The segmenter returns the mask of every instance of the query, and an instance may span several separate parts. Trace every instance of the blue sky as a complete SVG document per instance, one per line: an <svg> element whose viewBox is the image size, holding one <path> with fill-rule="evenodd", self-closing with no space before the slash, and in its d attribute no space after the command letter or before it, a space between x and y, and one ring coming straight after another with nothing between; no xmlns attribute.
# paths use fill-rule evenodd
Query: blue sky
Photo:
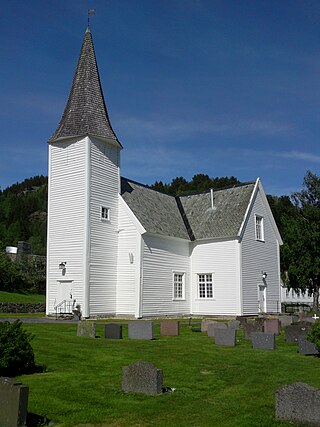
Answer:
<svg viewBox="0 0 320 427"><path fill-rule="evenodd" d="M57 0L0 1L2 37L0 48L1 109L0 184L2 189L16 182L35 175L47 174L47 142L59 122L68 96L86 25L88 7L96 9L91 26L102 85L112 125L124 148L121 155L121 175L149 185L158 179L167 182L178 175L190 180L194 174L205 173L212 177L233 175L243 182L261 177L266 193L275 195L288 194L301 188L304 174L309 169L318 175L320 164L320 2L311 0Z"/></svg>

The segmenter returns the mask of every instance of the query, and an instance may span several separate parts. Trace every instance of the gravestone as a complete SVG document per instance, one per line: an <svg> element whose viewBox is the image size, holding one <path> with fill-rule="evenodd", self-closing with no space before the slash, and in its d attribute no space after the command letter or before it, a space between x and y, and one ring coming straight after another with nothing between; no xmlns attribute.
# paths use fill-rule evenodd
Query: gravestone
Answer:
<svg viewBox="0 0 320 427"><path fill-rule="evenodd" d="M179 321L161 321L160 324L160 335L163 336L179 336L179 330L180 326Z"/></svg>
<svg viewBox="0 0 320 427"><path fill-rule="evenodd" d="M299 350L299 354L300 353L307 355L319 355L319 352L315 344L309 341L305 338L300 336L298 339Z"/></svg>
<svg viewBox="0 0 320 427"><path fill-rule="evenodd" d="M154 339L154 326L153 322L145 321L136 321L132 322L128 322L128 338L131 339L139 339L150 340Z"/></svg>
<svg viewBox="0 0 320 427"><path fill-rule="evenodd" d="M264 332L267 333L274 333L275 335L279 335L280 331L280 323L278 319L265 319L264 324Z"/></svg>
<svg viewBox="0 0 320 427"><path fill-rule="evenodd" d="M303 337L307 335L308 331L310 328L310 326L305 326L305 324L302 324L298 323L300 324L289 325L285 327L285 338L287 342L298 342L299 337L301 336Z"/></svg>
<svg viewBox="0 0 320 427"><path fill-rule="evenodd" d="M293 317L289 315L281 315L279 318L280 323L282 328L286 328L285 327L292 324L293 322Z"/></svg>
<svg viewBox="0 0 320 427"><path fill-rule="evenodd" d="M239 320L237 320L233 319L229 321L228 324L228 328L235 329L239 330L237 329L239 329L241 324Z"/></svg>
<svg viewBox="0 0 320 427"><path fill-rule="evenodd" d="M315 388L307 384L299 382L290 384L280 388L276 391L276 419L285 420L303 425L320 426L320 389Z"/></svg>
<svg viewBox="0 0 320 427"><path fill-rule="evenodd" d="M244 338L247 339L251 339L252 333L257 332L263 332L263 324L259 322L248 322L243 324L244 332Z"/></svg>
<svg viewBox="0 0 320 427"><path fill-rule="evenodd" d="M77 336L87 336L93 338L97 337L96 336L96 324L92 322L80 321L78 322L77 331Z"/></svg>
<svg viewBox="0 0 320 427"><path fill-rule="evenodd" d="M237 319L240 323L241 327L243 327L243 325L247 323L247 317L243 316L236 316L236 321Z"/></svg>
<svg viewBox="0 0 320 427"><path fill-rule="evenodd" d="M207 332L208 328L208 325L213 322L214 322L214 320L206 318L207 319L202 319L201 324L201 332Z"/></svg>
<svg viewBox="0 0 320 427"><path fill-rule="evenodd" d="M273 333L253 332L251 335L252 341L252 345L254 349L267 350L275 350L275 334Z"/></svg>
<svg viewBox="0 0 320 427"><path fill-rule="evenodd" d="M163 377L162 370L157 368L152 364L148 362L140 361L142 362L137 362L122 368L122 391L149 394L158 394L162 393Z"/></svg>
<svg viewBox="0 0 320 427"><path fill-rule="evenodd" d="M217 345L221 345L233 347L236 345L236 329L234 328L229 328L225 329L215 329L214 334L215 344Z"/></svg>
<svg viewBox="0 0 320 427"><path fill-rule="evenodd" d="M105 338L110 339L122 339L122 325L121 325L117 323L107 323L105 326Z"/></svg>
<svg viewBox="0 0 320 427"><path fill-rule="evenodd" d="M207 333L208 336L210 337L214 337L215 335L215 330L218 329L227 329L227 325L225 323L221 322L212 322L208 324Z"/></svg>
<svg viewBox="0 0 320 427"><path fill-rule="evenodd" d="M10 378L0 377L0 427L22 427L26 425L27 412L28 404L28 399L29 387L21 383Z"/></svg>

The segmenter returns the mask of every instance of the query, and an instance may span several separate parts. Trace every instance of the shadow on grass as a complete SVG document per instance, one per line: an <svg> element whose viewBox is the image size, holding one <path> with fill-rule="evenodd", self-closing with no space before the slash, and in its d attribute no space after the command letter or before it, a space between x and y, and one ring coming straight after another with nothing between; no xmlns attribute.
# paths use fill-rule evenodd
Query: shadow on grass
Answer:
<svg viewBox="0 0 320 427"><path fill-rule="evenodd" d="M29 413L29 411L27 415L26 426L29 427L37 427L44 426L53 425L50 420L45 417L33 413Z"/></svg>

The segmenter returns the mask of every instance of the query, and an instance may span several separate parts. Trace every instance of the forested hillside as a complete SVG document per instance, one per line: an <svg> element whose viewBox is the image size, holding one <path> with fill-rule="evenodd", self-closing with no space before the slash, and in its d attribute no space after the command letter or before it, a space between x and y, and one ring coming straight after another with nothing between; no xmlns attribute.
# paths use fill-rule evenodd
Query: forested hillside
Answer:
<svg viewBox="0 0 320 427"><path fill-rule="evenodd" d="M28 241L32 246L32 253L40 255L45 255L46 251L46 240L47 196L47 177L41 176L37 176L25 180L21 183L17 183L0 192L0 241L1 249L8 245L12 246L16 246L18 241Z"/></svg>

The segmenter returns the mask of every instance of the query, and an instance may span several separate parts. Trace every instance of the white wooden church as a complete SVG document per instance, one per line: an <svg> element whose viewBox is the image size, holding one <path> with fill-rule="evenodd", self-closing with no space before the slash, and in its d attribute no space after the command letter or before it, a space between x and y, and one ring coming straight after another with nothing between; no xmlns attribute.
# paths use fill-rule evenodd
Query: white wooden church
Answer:
<svg viewBox="0 0 320 427"><path fill-rule="evenodd" d="M229 188L196 194L173 197L153 190L142 184L120 177L120 155L122 147L111 125L102 91L90 29L86 29L84 39L69 97L59 125L49 141L49 172L47 272L47 315L53 315L58 310L69 310L78 304L84 318L107 315L129 317L197 315L250 315L262 312L280 312L280 276L279 247L282 241L259 179Z"/></svg>

